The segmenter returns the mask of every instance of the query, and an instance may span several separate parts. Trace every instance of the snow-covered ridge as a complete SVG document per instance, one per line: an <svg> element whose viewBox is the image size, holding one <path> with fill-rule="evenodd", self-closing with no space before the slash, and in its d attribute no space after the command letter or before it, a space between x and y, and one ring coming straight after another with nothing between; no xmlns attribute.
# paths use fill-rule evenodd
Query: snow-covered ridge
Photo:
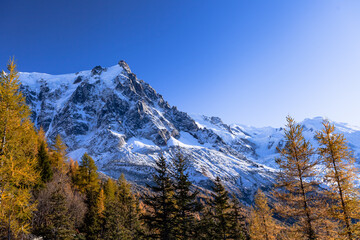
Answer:
<svg viewBox="0 0 360 240"><path fill-rule="evenodd" d="M283 130L274 128L254 128L237 124L229 125L222 122L220 118L195 115L191 116L172 106L147 83L137 78L124 61L120 61L117 65L107 68L98 66L90 70L71 74L53 75L38 73L20 73L21 88L33 112L32 118L37 127L42 126L51 141L58 133L63 137L68 146L70 156L78 160L84 152L88 152L96 160L99 170L116 178L123 172L129 180L142 184L151 180L150 174L154 165L154 161L161 153L170 159L179 150L187 156L191 164L189 172L194 182L199 186L207 188L211 179L220 176L229 188L235 190L247 201L259 187L266 188L272 183L276 171L274 161L276 146L282 145ZM360 129L343 124L337 124L338 130L345 133L352 147L359 155ZM304 123L309 138L321 123L320 119L306 119Z"/></svg>
<svg viewBox="0 0 360 240"><path fill-rule="evenodd" d="M230 145L234 145L239 140L245 141L249 144L247 146L254 151L245 151L243 152L246 157L259 163L275 169L278 167L275 162L275 158L279 156L276 148L284 145L284 128L263 127L259 128L240 124L233 124L223 127L224 123L215 123L208 117L195 115L194 118L203 128L207 128L219 133L220 136L226 136L222 138ZM343 134L347 141L348 145L353 153L353 156L360 162L360 127L350 125L346 123L341 123L328 120L335 125L335 132ZM303 126L303 133L305 138L310 141L310 142L315 149L319 146L315 138L316 132L323 129L323 121L326 119L322 117L316 117L311 119L307 118L299 123Z"/></svg>

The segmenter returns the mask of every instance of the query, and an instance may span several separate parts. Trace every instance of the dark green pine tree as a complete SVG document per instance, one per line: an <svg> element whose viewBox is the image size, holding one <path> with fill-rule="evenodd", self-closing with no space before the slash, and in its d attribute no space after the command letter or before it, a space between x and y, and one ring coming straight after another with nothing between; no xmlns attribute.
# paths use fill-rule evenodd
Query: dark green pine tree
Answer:
<svg viewBox="0 0 360 240"><path fill-rule="evenodd" d="M103 239L115 240L120 239L133 239L129 237L129 233L126 229L124 225L124 220L122 204L120 204L118 200L116 200L112 199L112 200L106 202L105 206L104 217L104 222L103 226L102 235Z"/></svg>
<svg viewBox="0 0 360 240"><path fill-rule="evenodd" d="M52 169L50 160L48 152L46 148L46 144L43 140L40 144L37 155L38 167L38 169L40 173L42 183L44 184L48 182L52 179L53 175L53 171Z"/></svg>
<svg viewBox="0 0 360 240"><path fill-rule="evenodd" d="M84 226L83 231L85 232L86 238L86 239L90 240L94 240L99 239L100 232L101 228L101 218L99 214L98 207L98 200L99 192L93 189L89 190L87 190L85 203L87 207L87 211L85 215L84 222Z"/></svg>
<svg viewBox="0 0 360 240"><path fill-rule="evenodd" d="M93 159L86 153L85 153L82 158L76 178L75 184L81 192L85 193L86 197L86 201L87 211L85 215L84 224L84 231L87 239L97 239L101 228L100 227L101 219L99 215L98 202L100 188L98 176L97 172L97 168Z"/></svg>
<svg viewBox="0 0 360 240"><path fill-rule="evenodd" d="M212 210L209 204L209 197L204 205L204 207L200 213L201 218L200 219L199 223L195 226L195 229L196 235L194 239L203 240L217 240L216 226L214 217L213 216Z"/></svg>
<svg viewBox="0 0 360 240"><path fill-rule="evenodd" d="M231 207L230 217L231 221L230 230L230 239L239 240L243 240L250 239L246 226L246 221L245 223L246 217L244 208L241 207L240 202L236 196L232 195L230 207Z"/></svg>
<svg viewBox="0 0 360 240"><path fill-rule="evenodd" d="M168 240L175 239L173 232L174 226L175 204L173 196L174 196L174 189L173 182L168 171L168 165L165 159L162 155L156 162L156 170L153 176L154 185L148 186L153 192L149 194L144 194L144 202L149 208L148 213L143 217L151 230L151 232L148 237L153 239Z"/></svg>
<svg viewBox="0 0 360 240"><path fill-rule="evenodd" d="M124 226L129 233L129 239L140 239L140 234L141 236L143 231L142 224L140 220L140 211L139 202L137 198L131 190L131 185L126 181L125 177L122 173L118 181L119 187L119 191L118 198L123 210Z"/></svg>
<svg viewBox="0 0 360 240"><path fill-rule="evenodd" d="M44 236L46 240L47 239L69 240L74 238L75 234L74 220L69 213L69 209L67 208L66 199L63 193L59 187L50 197L50 205L51 209L50 213L48 217L48 221L49 225L46 232Z"/></svg>
<svg viewBox="0 0 360 240"><path fill-rule="evenodd" d="M201 203L197 202L198 190L192 191L191 190L192 183L189 181L189 177L187 171L188 167L188 163L184 156L179 153L173 158L174 182L174 188L175 190L174 197L176 205L176 212L174 218L174 236L178 239L193 239L195 235L195 230L194 226L196 225L195 214L202 209Z"/></svg>
<svg viewBox="0 0 360 240"><path fill-rule="evenodd" d="M212 209L212 212L215 223L214 229L215 239L226 239L230 236L231 222L231 214L230 216L231 208L229 202L229 194L222 184L220 178L216 177L213 188L212 189L214 193L212 195L213 198L210 201L210 205Z"/></svg>
<svg viewBox="0 0 360 240"><path fill-rule="evenodd" d="M141 222L140 217L140 212L139 203L137 199L130 189L130 185L125 179L124 175L121 176L115 190L111 182L108 181L106 185L107 199L105 203L103 234L102 234L104 239L130 239L128 240L137 239L141 239L143 231Z"/></svg>

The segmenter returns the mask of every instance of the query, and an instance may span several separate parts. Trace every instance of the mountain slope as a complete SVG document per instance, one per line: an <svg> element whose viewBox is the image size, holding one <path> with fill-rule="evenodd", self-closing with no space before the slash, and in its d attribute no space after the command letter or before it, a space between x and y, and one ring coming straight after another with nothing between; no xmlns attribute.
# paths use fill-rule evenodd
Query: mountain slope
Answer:
<svg viewBox="0 0 360 240"><path fill-rule="evenodd" d="M223 178L227 186L235 190L239 189L245 199L259 187L266 187L273 181L274 169L266 167L251 160L244 155L247 151L253 152L252 148L244 141L240 139L234 144L230 144L222 133L202 126L186 113L179 111L176 107L172 107L148 84L137 78L124 61L120 61L117 65L108 68L96 67L89 71L84 71L73 74L53 75L38 73L21 73L22 90L33 112L32 118L37 127L43 126L49 140L54 139L57 134L61 135L69 148L69 155L75 159L79 159L84 152L88 152L96 160L99 170L116 178L123 172L130 181L142 184L151 180L149 174L152 170L156 159L162 154L170 158L179 150L189 158L191 164L190 173L193 180L197 185L205 188L209 187L209 180L219 176Z"/></svg>

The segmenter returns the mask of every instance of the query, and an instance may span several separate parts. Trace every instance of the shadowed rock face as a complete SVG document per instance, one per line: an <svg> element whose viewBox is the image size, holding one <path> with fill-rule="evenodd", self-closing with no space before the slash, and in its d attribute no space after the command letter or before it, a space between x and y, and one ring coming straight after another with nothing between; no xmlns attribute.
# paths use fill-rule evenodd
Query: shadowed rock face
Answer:
<svg viewBox="0 0 360 240"><path fill-rule="evenodd" d="M95 67L91 70L92 75L100 75L103 70L106 70L100 66L97 66Z"/></svg>
<svg viewBox="0 0 360 240"><path fill-rule="evenodd" d="M97 66L90 71L84 71L72 74L54 76L46 74L34 73L22 73L20 77L23 83L22 90L33 112L32 118L38 128L42 125L50 141L60 134L68 146L69 155L78 160L85 151L93 156L100 170L116 178L124 172L129 180L142 184L151 180L150 175L154 165L154 161L161 153L170 159L180 146L180 151L188 157L191 166L189 173L195 183L199 186L208 187L211 179L218 175L223 178L228 187L238 190L245 200L251 198L253 192L259 187L266 187L272 182L273 170L258 164L245 157L244 152L254 152L244 139L239 138L230 143L226 141L215 131L200 125L191 117L187 113L179 111L176 107L172 107L148 84L137 78L125 61L120 61L116 66L105 68ZM232 134L232 129L222 122L220 118L203 118L210 123L218 126Z"/></svg>

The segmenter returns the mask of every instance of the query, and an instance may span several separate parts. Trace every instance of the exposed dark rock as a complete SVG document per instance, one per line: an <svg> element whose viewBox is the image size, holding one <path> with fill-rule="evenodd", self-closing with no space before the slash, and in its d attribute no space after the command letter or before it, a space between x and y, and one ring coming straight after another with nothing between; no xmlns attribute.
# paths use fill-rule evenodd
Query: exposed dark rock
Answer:
<svg viewBox="0 0 360 240"><path fill-rule="evenodd" d="M76 122L72 127L66 130L66 134L69 135L73 134L74 135L82 135L86 134L89 129L89 128L86 123L80 122Z"/></svg>
<svg viewBox="0 0 360 240"><path fill-rule="evenodd" d="M184 112L178 111L176 107L173 107L167 111L165 116L174 120L174 123L175 127L181 131L187 131L191 132L199 130L195 122L188 114Z"/></svg>
<svg viewBox="0 0 360 240"><path fill-rule="evenodd" d="M127 73L131 73L131 70L129 66L124 60L120 60L118 63Z"/></svg>
<svg viewBox="0 0 360 240"><path fill-rule="evenodd" d="M100 66L97 66L95 67L91 70L92 75L100 75L102 71L106 70Z"/></svg>
<svg viewBox="0 0 360 240"><path fill-rule="evenodd" d="M47 98L47 96L50 90L47 84L48 83L43 83L40 87L40 92L38 97L40 101L45 100L43 99Z"/></svg>
<svg viewBox="0 0 360 240"><path fill-rule="evenodd" d="M232 130L230 126L226 124L225 125L219 117L208 117L204 116L204 118L213 124L218 126L230 132L231 134L232 132Z"/></svg>
<svg viewBox="0 0 360 240"><path fill-rule="evenodd" d="M74 81L73 84L75 84L80 83L83 79L83 77L82 76L78 76Z"/></svg>
<svg viewBox="0 0 360 240"><path fill-rule="evenodd" d="M155 138L155 143L161 146L165 146L166 145L168 140L170 139L170 135L168 131L165 129L159 129L159 130Z"/></svg>
<svg viewBox="0 0 360 240"><path fill-rule="evenodd" d="M91 95L91 91L96 87L94 85L84 82L83 82L75 91L71 97L71 101L75 104L79 103L83 103L89 100L89 96Z"/></svg>
<svg viewBox="0 0 360 240"><path fill-rule="evenodd" d="M102 114L113 113L118 117L120 117L126 113L129 109L129 103L120 99L117 95L113 94L109 96L108 96L105 104L102 110Z"/></svg>
<svg viewBox="0 0 360 240"><path fill-rule="evenodd" d="M161 97L160 99L159 97L158 104L160 107L165 109L168 110L170 109L170 106L168 102L167 101L163 101L165 100Z"/></svg>

